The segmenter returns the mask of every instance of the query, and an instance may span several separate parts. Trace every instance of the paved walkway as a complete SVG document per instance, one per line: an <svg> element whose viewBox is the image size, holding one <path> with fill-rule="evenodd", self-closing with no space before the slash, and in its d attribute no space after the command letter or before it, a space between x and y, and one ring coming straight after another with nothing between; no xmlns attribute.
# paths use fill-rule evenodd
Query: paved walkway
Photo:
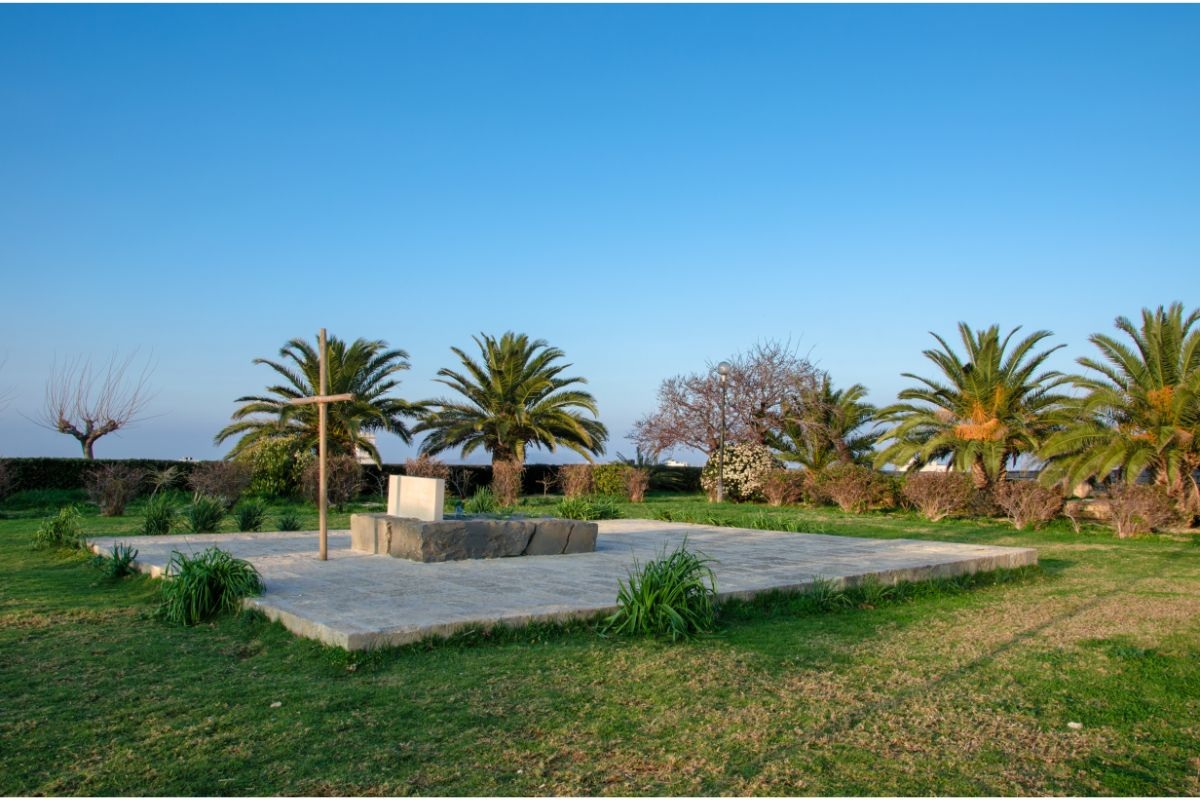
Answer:
<svg viewBox="0 0 1200 800"><path fill-rule="evenodd" d="M601 521L595 553L430 563L418 563L383 555L367 555L349 550L349 532L330 532L328 563L318 561L316 532L182 535L94 538L93 545L105 553L113 543L124 540L139 549L138 567L159 576L174 550L193 553L214 544L254 564L264 577L266 592L246 603L298 634L351 650L408 643L432 635L446 635L467 625L513 624L591 615L614 608L618 580L625 579L635 559L644 562L688 539L688 548L711 556L721 596L748 596L769 589L802 589L817 577L854 582L872 574L884 581L916 580L1037 563L1036 550L898 539L889 540L776 532L640 520Z"/></svg>

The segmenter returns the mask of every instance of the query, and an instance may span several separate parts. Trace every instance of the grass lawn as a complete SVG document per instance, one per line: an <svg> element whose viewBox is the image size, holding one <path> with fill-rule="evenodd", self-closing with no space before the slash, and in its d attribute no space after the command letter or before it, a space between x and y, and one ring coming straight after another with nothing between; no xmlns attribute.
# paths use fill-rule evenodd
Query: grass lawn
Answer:
<svg viewBox="0 0 1200 800"><path fill-rule="evenodd" d="M0 793L13 794L269 795L274 794L822 794L827 795L1200 794L1200 545L1188 535L1120 541L1101 527L1075 533L1065 524L1023 533L997 521L961 520L929 524L907 513L846 516L834 510L712 506L697 498L655 497L625 514L867 536L1037 546L1043 570L1027 580L818 615L789 613L786 602L736 616L711 637L685 644L603 639L585 627L469 637L445 644L352 655L297 638L257 617L239 617L192 629L172 628L152 618L157 582L141 577L107 583L82 554L31 550L31 532L63 497L54 494L0 506ZM137 506L123 519L84 518L88 534L130 533L139 527ZM344 513L332 515L333 528L349 525ZM315 512L305 508L304 527L315 527Z"/></svg>

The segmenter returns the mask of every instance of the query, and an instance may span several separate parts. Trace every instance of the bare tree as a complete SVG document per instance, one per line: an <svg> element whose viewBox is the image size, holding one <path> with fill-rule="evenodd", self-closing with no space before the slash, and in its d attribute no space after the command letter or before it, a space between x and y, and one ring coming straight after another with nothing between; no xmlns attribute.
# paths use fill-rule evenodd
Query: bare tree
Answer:
<svg viewBox="0 0 1200 800"><path fill-rule="evenodd" d="M727 386L726 440L731 443L739 442L765 444L780 425L785 402L800 393L811 390L820 374L807 358L800 356L790 342L766 341L729 359L730 369ZM711 455L717 448L720 439L722 389L713 363L705 372L674 376L663 381L659 389L657 410L636 422L630 439L647 452L657 454L678 446L690 447Z"/></svg>
<svg viewBox="0 0 1200 800"><path fill-rule="evenodd" d="M146 385L152 369L148 361L136 378L130 374L130 367L135 357L136 352L122 360L114 354L104 369L94 369L90 359L75 358L60 366L52 365L51 374L46 383L43 408L38 422L48 428L73 437L80 442L85 459L94 459L94 443L103 436L129 427L141 419L147 403L153 398Z"/></svg>

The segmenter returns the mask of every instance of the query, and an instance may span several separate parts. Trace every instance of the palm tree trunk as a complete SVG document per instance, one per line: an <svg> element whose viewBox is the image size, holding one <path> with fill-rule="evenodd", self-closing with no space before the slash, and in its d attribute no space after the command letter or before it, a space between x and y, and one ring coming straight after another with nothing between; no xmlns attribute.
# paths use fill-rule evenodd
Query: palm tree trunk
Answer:
<svg viewBox="0 0 1200 800"><path fill-rule="evenodd" d="M982 490L989 488L990 481L982 460L977 458L972 464L970 472L973 483L976 489Z"/></svg>

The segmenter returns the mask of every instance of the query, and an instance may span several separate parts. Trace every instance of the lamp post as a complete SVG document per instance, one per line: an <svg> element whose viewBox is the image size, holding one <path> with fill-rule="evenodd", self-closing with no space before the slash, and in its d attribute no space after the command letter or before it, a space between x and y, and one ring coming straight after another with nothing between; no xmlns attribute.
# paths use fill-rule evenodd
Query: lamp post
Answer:
<svg viewBox="0 0 1200 800"><path fill-rule="evenodd" d="M723 361L718 364L717 369L721 391L720 408L721 422L719 439L718 462L718 477L716 495L717 502L724 502L724 484L723 479L724 453L726 430L726 408L727 382L730 369L730 363Z"/></svg>

